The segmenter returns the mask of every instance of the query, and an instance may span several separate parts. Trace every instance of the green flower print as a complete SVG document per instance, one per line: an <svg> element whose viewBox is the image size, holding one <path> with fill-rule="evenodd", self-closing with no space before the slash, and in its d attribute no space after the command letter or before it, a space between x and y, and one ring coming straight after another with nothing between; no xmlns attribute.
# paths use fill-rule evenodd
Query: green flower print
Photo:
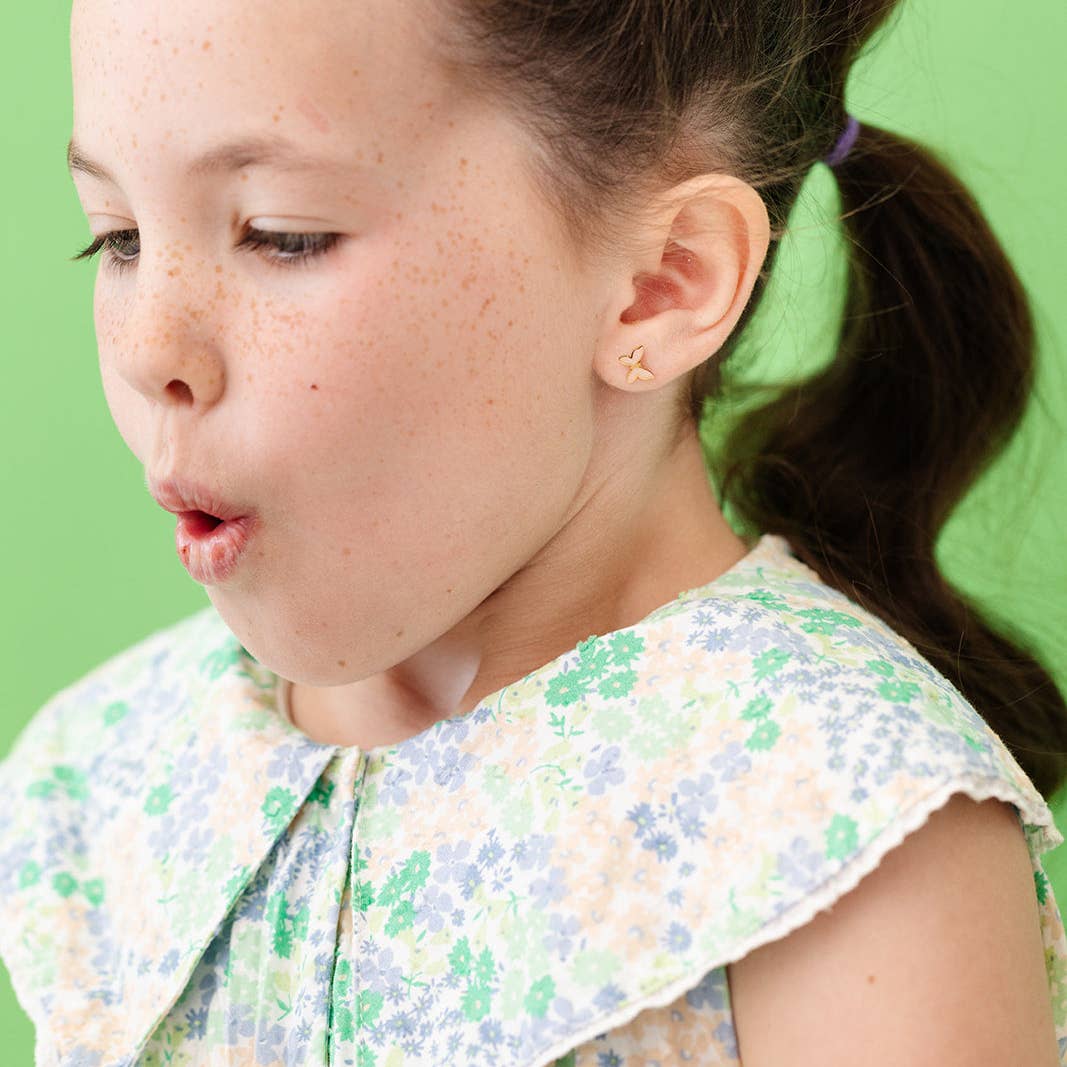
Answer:
<svg viewBox="0 0 1067 1067"><path fill-rule="evenodd" d="M59 895L65 898L69 897L78 889L78 882L72 875L67 872L60 872L53 877L52 886Z"/></svg>
<svg viewBox="0 0 1067 1067"><path fill-rule="evenodd" d="M895 702L907 703L920 694L920 688L914 683L897 680L882 682L878 687L878 692L885 698Z"/></svg>
<svg viewBox="0 0 1067 1067"><path fill-rule="evenodd" d="M152 789L146 799L143 810L150 815L159 815L166 812L173 799L173 795L169 785L162 785Z"/></svg>
<svg viewBox="0 0 1067 1067"><path fill-rule="evenodd" d="M545 1017L549 1005L555 996L555 984L551 976L547 975L533 984L525 998L524 1005L529 1014L538 1017Z"/></svg>
<svg viewBox="0 0 1067 1067"><path fill-rule="evenodd" d="M1044 905L1048 896L1049 887L1049 883L1047 878L1043 872L1039 870L1034 870L1034 876L1036 893L1039 904Z"/></svg>
<svg viewBox="0 0 1067 1067"><path fill-rule="evenodd" d="M379 906L390 908L390 913L385 925L385 932L391 936L414 925L415 917L414 894L426 884L430 868L430 856L427 851L421 850L412 853L400 870L391 874L378 892L375 903ZM360 897L365 899L372 889L359 886Z"/></svg>
<svg viewBox="0 0 1067 1067"><path fill-rule="evenodd" d="M780 728L778 724L768 719L761 722L752 733L745 743L745 747L750 750L766 750L772 748L780 735Z"/></svg>
<svg viewBox="0 0 1067 1067"><path fill-rule="evenodd" d="M352 897L353 907L360 912L366 912L370 906L374 903L374 893L372 885L368 882L361 881L354 884L352 891Z"/></svg>
<svg viewBox="0 0 1067 1067"><path fill-rule="evenodd" d="M321 775L308 795L308 802L312 802L317 803L324 807L328 807L332 793L334 792L335 786L334 782L326 780L324 776Z"/></svg>
<svg viewBox="0 0 1067 1067"><path fill-rule="evenodd" d="M832 609L811 608L798 611L797 616L808 620L800 626L802 630L809 633L820 633L833 636L840 626L858 628L862 626L860 620L851 615Z"/></svg>
<svg viewBox="0 0 1067 1067"><path fill-rule="evenodd" d="M602 643L600 638L594 635L576 645L581 665L581 669L591 677L599 677L605 672L612 658L612 652Z"/></svg>
<svg viewBox="0 0 1067 1067"><path fill-rule="evenodd" d="M631 691L638 678L637 672L629 670L615 672L600 682L598 689L600 695L608 699L617 699L627 696Z"/></svg>
<svg viewBox="0 0 1067 1067"><path fill-rule="evenodd" d="M636 634L631 632L624 632L613 635L609 640L611 651L615 664L619 666L627 666L645 649L645 639Z"/></svg>
<svg viewBox="0 0 1067 1067"><path fill-rule="evenodd" d="M83 772L64 765L58 765L53 768L53 775L72 799L83 800L88 798L89 794L86 777Z"/></svg>
<svg viewBox="0 0 1067 1067"><path fill-rule="evenodd" d="M351 961L335 952L334 982L328 1022L331 1032L338 1041L350 1041L354 1036L355 1022L351 1005L352 969Z"/></svg>
<svg viewBox="0 0 1067 1067"><path fill-rule="evenodd" d="M35 862L29 861L22 868L19 875L19 888L26 888L36 884L40 881L41 870L39 865Z"/></svg>
<svg viewBox="0 0 1067 1067"><path fill-rule="evenodd" d="M872 672L882 676L885 680L878 685L877 690L880 695L891 701L907 703L920 694L920 689L916 684L894 678L896 668L886 660L870 660L865 664Z"/></svg>
<svg viewBox="0 0 1067 1067"><path fill-rule="evenodd" d="M781 648L774 647L766 649L753 659L753 673L755 680L761 681L778 672L791 658L791 653Z"/></svg>
<svg viewBox="0 0 1067 1067"><path fill-rule="evenodd" d="M579 701L587 694L591 677L584 667L580 667L562 671L549 681L545 691L545 704L552 706L569 706Z"/></svg>
<svg viewBox="0 0 1067 1067"><path fill-rule="evenodd" d="M827 847L826 854L827 858L847 858L857 848L857 823L849 817L841 814L835 814L826 833Z"/></svg>
<svg viewBox="0 0 1067 1067"><path fill-rule="evenodd" d="M887 678L891 677L895 672L895 668L890 662L883 660L870 660L865 663L866 667L873 672Z"/></svg>
<svg viewBox="0 0 1067 1067"><path fill-rule="evenodd" d="M747 720L761 720L766 718L770 713L773 708L773 704L769 697L765 695L761 695L750 700L743 710L739 713L741 718Z"/></svg>
<svg viewBox="0 0 1067 1067"><path fill-rule="evenodd" d="M448 960L453 973L461 977L470 976L473 958L467 937L463 937L456 944L449 955Z"/></svg>
<svg viewBox="0 0 1067 1067"><path fill-rule="evenodd" d="M261 807L263 813L267 821L269 831L276 834L280 832L289 824L297 806L297 797L288 789L277 785L268 792Z"/></svg>
<svg viewBox="0 0 1067 1067"><path fill-rule="evenodd" d="M307 935L309 912L307 904L303 905L299 911L291 915L287 912L287 900L285 892L280 890L271 895L266 911L266 917L272 928L272 945L275 955L286 959L291 958L293 939L303 940Z"/></svg>
<svg viewBox="0 0 1067 1067"><path fill-rule="evenodd" d="M356 1010L357 1028L362 1029L372 1027L378 1019L384 1004L384 998L381 993L370 990L362 990L359 995L356 1004Z"/></svg>
<svg viewBox="0 0 1067 1067"><path fill-rule="evenodd" d="M485 1017L490 1009L491 995L489 989L484 985L472 983L467 989L461 1000L464 1016L471 1021L477 1021Z"/></svg>
<svg viewBox="0 0 1067 1067"><path fill-rule="evenodd" d="M785 601L779 594L773 593L768 590L759 589L745 595L744 599L749 599L762 604L766 607L773 610L785 610L787 606Z"/></svg>
<svg viewBox="0 0 1067 1067"><path fill-rule="evenodd" d="M93 879L83 883L81 887L83 893L88 901L95 907L100 905L104 899L104 882L100 879Z"/></svg>
<svg viewBox="0 0 1067 1067"><path fill-rule="evenodd" d="M237 645L227 645L213 650L201 661L199 668L201 674L212 680L216 679L229 669L238 664L241 658L241 647Z"/></svg>
<svg viewBox="0 0 1067 1067"><path fill-rule="evenodd" d="M104 725L111 726L125 718L129 711L129 706L123 701L116 701L106 706L102 713Z"/></svg>

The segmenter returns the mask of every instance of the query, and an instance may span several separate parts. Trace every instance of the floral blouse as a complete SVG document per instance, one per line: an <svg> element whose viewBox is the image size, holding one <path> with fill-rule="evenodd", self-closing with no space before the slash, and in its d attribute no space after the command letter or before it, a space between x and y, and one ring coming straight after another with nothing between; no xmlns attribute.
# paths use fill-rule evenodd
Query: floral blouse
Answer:
<svg viewBox="0 0 1067 1067"><path fill-rule="evenodd" d="M286 717L285 685L242 647L211 606L141 640L52 697L25 726L0 767L0 951L20 1004L36 1025L36 1067L325 1067L468 1067L626 1067L741 1064L726 967L810 921L852 888L955 793L1012 803L1028 845L1061 1063L1067 1065L1067 939L1040 856L1063 841L1048 806L1003 743L955 688L907 642L799 562L780 535L764 534L743 560L706 585L685 591L628 628L589 638L480 702L476 708L398 743L365 749L314 742Z"/></svg>

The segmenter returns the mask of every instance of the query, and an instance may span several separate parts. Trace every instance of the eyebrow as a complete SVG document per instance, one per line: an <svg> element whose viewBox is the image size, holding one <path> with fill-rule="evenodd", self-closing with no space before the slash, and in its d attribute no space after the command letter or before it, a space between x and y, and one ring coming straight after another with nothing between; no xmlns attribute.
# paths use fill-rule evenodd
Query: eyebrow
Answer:
<svg viewBox="0 0 1067 1067"><path fill-rule="evenodd" d="M280 136L251 136L221 144L206 151L190 162L187 173L192 176L231 172L251 167L271 167L286 171L335 170L345 168L339 160L309 154L302 148ZM67 148L67 164L71 173L78 171L117 185L116 180L104 166L86 157L72 136Z"/></svg>

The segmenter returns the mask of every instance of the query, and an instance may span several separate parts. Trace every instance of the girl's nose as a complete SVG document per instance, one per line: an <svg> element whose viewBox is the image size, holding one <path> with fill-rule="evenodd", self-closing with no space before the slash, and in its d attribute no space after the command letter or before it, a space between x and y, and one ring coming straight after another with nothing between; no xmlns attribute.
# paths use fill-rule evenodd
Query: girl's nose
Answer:
<svg viewBox="0 0 1067 1067"><path fill-rule="evenodd" d="M226 371L220 331L219 308L208 308L202 294L205 288L197 284L190 266L154 268L146 261L139 264L126 312L101 342L108 349L100 354L114 362L114 368L129 385L147 398L163 406L190 405L203 411L217 403L225 388Z"/></svg>

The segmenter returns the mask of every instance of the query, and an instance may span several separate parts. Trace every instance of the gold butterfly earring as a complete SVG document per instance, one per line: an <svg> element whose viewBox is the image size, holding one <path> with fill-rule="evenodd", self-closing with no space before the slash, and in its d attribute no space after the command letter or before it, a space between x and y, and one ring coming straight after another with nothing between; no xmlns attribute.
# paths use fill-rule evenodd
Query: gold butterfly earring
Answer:
<svg viewBox="0 0 1067 1067"><path fill-rule="evenodd" d="M619 362L631 368L627 377L627 385L639 380L650 380L654 378L653 373L641 365L645 346L639 345L628 355L619 356Z"/></svg>

